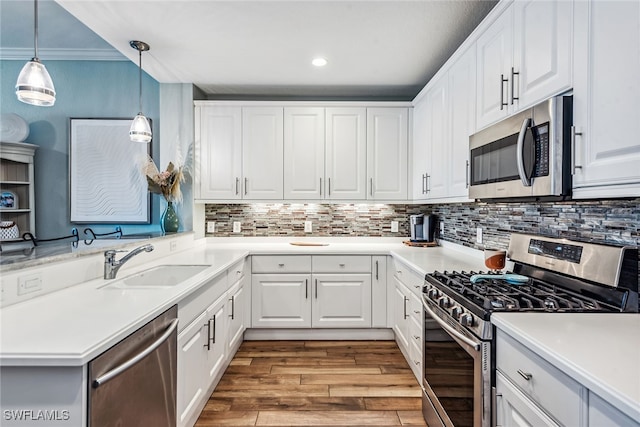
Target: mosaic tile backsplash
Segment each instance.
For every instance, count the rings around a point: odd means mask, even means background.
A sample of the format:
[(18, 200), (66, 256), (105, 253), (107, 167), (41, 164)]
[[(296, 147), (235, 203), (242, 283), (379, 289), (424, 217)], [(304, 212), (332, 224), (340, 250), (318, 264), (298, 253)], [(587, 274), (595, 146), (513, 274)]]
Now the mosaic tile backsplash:
[[(280, 203), (230, 204), (208, 204), (205, 208), (205, 220), (216, 222), (216, 232), (206, 236), (286, 236), (405, 237), (409, 235), (408, 216), (417, 213), (435, 213), (444, 225), (444, 231), (438, 238), (478, 249), (488, 246), (507, 249), (510, 232), (521, 232), (554, 237), (561, 237), (605, 243), (627, 244), (640, 246), (640, 199), (627, 200), (610, 200), (537, 203), (460, 203), (433, 205), (415, 204), (284, 204)], [(477, 226), (483, 229), (483, 245), (475, 242)], [(232, 224), (235, 220), (242, 223), (242, 233), (232, 233)], [(313, 222), (313, 233), (304, 233), (304, 224), (307, 220)], [(391, 221), (399, 221), (399, 232), (391, 233)]]

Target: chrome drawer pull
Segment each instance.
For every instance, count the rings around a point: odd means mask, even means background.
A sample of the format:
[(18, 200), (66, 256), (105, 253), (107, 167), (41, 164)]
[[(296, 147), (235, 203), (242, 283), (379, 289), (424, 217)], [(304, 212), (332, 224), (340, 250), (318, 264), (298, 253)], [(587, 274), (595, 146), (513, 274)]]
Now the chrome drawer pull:
[(280, 267), (284, 267), (285, 264), (283, 263), (279, 263), (278, 266)]
[(532, 375), (533, 374), (524, 372), (520, 369), (516, 372), (527, 381), (529, 381), (532, 377)]

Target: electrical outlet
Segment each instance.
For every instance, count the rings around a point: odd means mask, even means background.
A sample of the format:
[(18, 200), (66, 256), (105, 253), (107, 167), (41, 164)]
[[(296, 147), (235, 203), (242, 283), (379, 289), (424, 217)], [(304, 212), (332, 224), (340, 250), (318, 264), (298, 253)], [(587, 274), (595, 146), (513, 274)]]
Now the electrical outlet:
[(312, 221), (305, 221), (304, 224), (304, 232), (307, 233), (311, 233), (312, 231)]
[(18, 285), (17, 294), (22, 295), (33, 292), (38, 291), (42, 289), (42, 273), (37, 273), (27, 276), (23, 276), (18, 278)]
[(170, 252), (173, 252), (177, 250), (177, 242), (175, 240), (170, 242)]
[(481, 227), (477, 227), (476, 232), (476, 243), (482, 243), (483, 241), (483, 232)]
[(234, 221), (233, 224), (233, 233), (240, 233), (241, 231), (241, 222), (237, 221)]
[(208, 221), (207, 224), (207, 233), (215, 233), (215, 222), (213, 221)]
[(399, 222), (397, 221), (391, 221), (391, 232), (398, 232), (399, 230)]

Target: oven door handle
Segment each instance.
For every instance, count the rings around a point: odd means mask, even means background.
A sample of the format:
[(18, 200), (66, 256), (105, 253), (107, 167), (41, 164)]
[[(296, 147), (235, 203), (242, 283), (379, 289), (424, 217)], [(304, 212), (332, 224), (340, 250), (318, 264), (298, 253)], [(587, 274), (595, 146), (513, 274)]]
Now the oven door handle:
[(525, 170), (524, 159), (524, 141), (528, 130), (531, 126), (532, 122), (531, 118), (525, 118), (523, 122), (521, 129), (518, 136), (517, 145), (517, 167), (519, 176), (522, 182), (523, 186), (528, 187), (532, 187), (531, 179), (527, 174)]
[(472, 340), (453, 328), (444, 321), (438, 317), (436, 313), (429, 306), (426, 300), (423, 305), (425, 310), (445, 331), (464, 342), (466, 344), (472, 347), (475, 351), (479, 351), (481, 346), (478, 342)]

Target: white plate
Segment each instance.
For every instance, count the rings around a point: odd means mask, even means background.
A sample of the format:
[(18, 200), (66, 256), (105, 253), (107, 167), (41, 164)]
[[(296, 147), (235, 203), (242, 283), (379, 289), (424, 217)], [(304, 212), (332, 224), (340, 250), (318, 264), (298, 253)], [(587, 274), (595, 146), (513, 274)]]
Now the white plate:
[(12, 113), (0, 114), (0, 140), (4, 142), (22, 142), (29, 136), (29, 127), (26, 121), (19, 115)]

